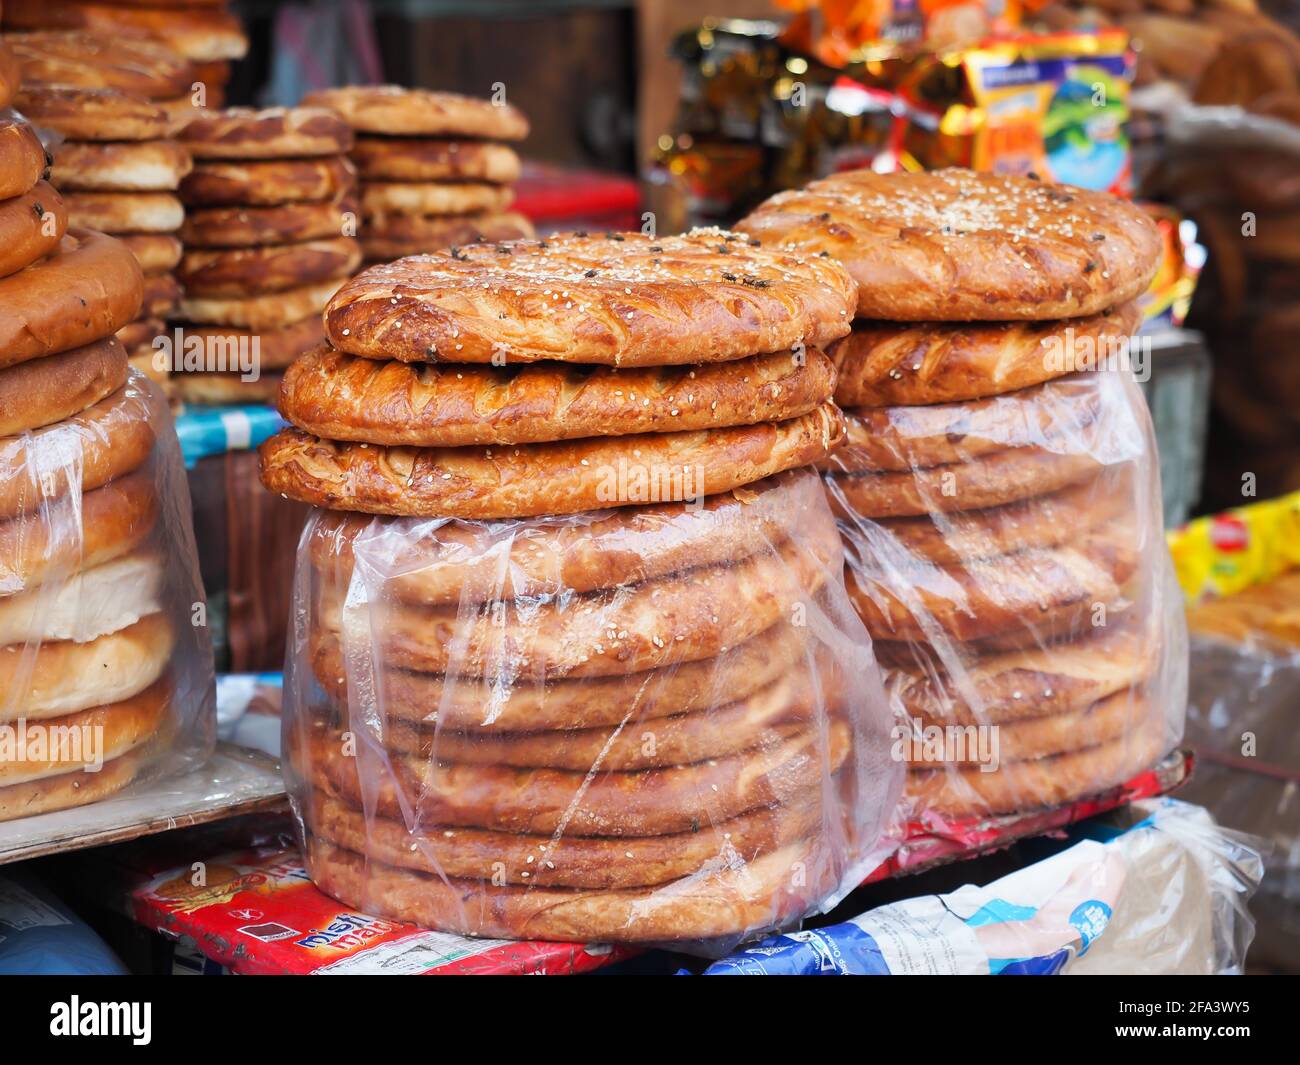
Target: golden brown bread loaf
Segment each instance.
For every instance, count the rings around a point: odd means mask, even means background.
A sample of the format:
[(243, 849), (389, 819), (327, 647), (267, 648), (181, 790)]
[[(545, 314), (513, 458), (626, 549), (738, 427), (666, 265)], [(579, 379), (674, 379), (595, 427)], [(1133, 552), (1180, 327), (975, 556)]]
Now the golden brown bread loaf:
[(164, 613), (153, 613), (123, 629), (87, 642), (53, 641), (42, 643), (38, 649), (11, 644), (0, 649), (0, 721), (10, 716), (22, 716), (30, 720), (42, 720), (133, 697), (154, 684), (167, 667), (175, 641), (171, 624)]
[(813, 461), (839, 444), (844, 422), (839, 410), (828, 403), (808, 414), (779, 423), (719, 429), (484, 448), (390, 448), (326, 441), (295, 430), (283, 430), (259, 448), (263, 483), (273, 492), (317, 506), (368, 513), (479, 519), (574, 513), (594, 509), (716, 494)]
[[(1092, 704), (1067, 711), (1012, 721), (998, 726), (998, 758), (1001, 764), (1012, 764), (1074, 752), (1121, 740), (1135, 727), (1145, 723), (1152, 713), (1145, 697), (1129, 691), (1121, 691)], [(953, 770), (983, 765), (987, 757), (963, 744), (956, 744), (944, 752), (943, 764)], [(910, 760), (913, 768), (934, 769), (932, 754), (939, 753), (922, 749)]]
[(547, 240), (473, 246), (369, 268), (345, 286), (326, 311), (326, 335), (337, 349), (372, 358), (424, 362), (531, 362), (545, 359), (609, 365), (669, 365), (727, 360), (802, 345), (821, 347), (847, 333), (854, 300), (854, 282), (837, 263), (756, 249), (737, 236), (717, 230), (697, 230), (683, 237), (652, 238), (638, 234), (568, 235)]
[(254, 297), (315, 284), (349, 275), (361, 264), (361, 250), (357, 241), (349, 236), (328, 239), (258, 247), (226, 249), (186, 248), (177, 272), (187, 295), (193, 298), (237, 298)]
[(867, 474), (830, 474), (826, 482), (833, 508), (847, 519), (899, 517), (984, 509), (1048, 494), (1095, 476), (1103, 466), (1092, 454), (1055, 451), (1040, 447), (1020, 447), (997, 450), (966, 461), (932, 467)]
[(149, 318), (158, 319), (172, 316), (179, 304), (183, 291), (176, 277), (171, 273), (147, 274), (143, 280), (143, 299), (140, 313)]
[(45, 499), (62, 497), (69, 489), (68, 481), (79, 477), (83, 495), (140, 467), (147, 460), (155, 442), (147, 394), (138, 382), (130, 378), (120, 390), (81, 413), (28, 435), (0, 439), (0, 520), (35, 511)]
[(81, 88), (64, 85), (31, 84), (23, 87), (14, 104), (31, 122), (56, 130), (71, 141), (110, 142), (115, 141), (132, 142), (149, 141), (174, 137), (181, 127), (165, 109), (142, 95), (116, 88)]
[(254, 380), (245, 380), (237, 373), (209, 372), (186, 372), (171, 375), (170, 383), (177, 399), (183, 402), (203, 406), (219, 406), (249, 404), (271, 404), (278, 393), (282, 375), (273, 373), (263, 373)]
[(182, 301), (178, 316), (193, 323), (241, 328), (256, 332), (289, 325), (321, 312), (344, 279), (336, 278), (270, 293), (247, 297), (212, 297), (188, 296)]
[[(744, 701), (785, 675), (809, 683), (807, 629), (782, 623), (714, 659), (683, 663), (667, 669), (575, 680), (556, 679), (543, 684), (484, 683), (386, 667), (379, 675), (385, 690), (385, 711), (393, 720), (414, 723), (442, 723), (445, 727), (511, 733), (614, 726), (625, 720), (630, 707), (644, 721), (709, 709), (722, 691), (734, 702)], [(311, 671), (337, 706), (346, 706), (347, 684), (338, 637), (318, 630), (310, 639)]]
[(514, 195), (512, 187), (477, 182), (389, 182), (367, 181), (362, 184), (359, 194), (363, 215), (381, 224), (388, 215), (449, 216), (503, 212), (513, 201)]
[(230, 108), (220, 111), (205, 111), (196, 116), (185, 129), (182, 138), (196, 160), (228, 159), (257, 160), (336, 155), (348, 151), (352, 144), (352, 130), (339, 116), (325, 109), (305, 107), (256, 109)]
[(989, 559), (1027, 549), (1055, 547), (1101, 527), (1122, 515), (1133, 506), (1132, 486), (1125, 473), (1110, 466), (1098, 476), (1052, 493), (996, 507), (946, 514), (876, 519), (867, 537), (870, 543), (900, 547), (912, 558), (949, 566), (976, 559)]
[(1142, 318), (1135, 303), (1086, 318), (1052, 322), (1012, 322), (958, 326), (942, 323), (897, 324), (884, 322), (856, 322), (852, 332), (830, 348), (839, 375), (835, 400), (843, 407), (935, 404), (975, 399), (1018, 391), (1079, 369), (1090, 370), (1109, 356), (1126, 357), (1129, 339)]
[(155, 489), (147, 475), (137, 471), (86, 493), (81, 501), (81, 535), (77, 535), (46, 514), (35, 512), (0, 522), (0, 594), (11, 595), (118, 558), (140, 546), (153, 530), (158, 508)]
[(48, 182), (40, 181), (28, 191), (0, 202), (0, 277), (6, 277), (31, 265), (58, 247), (68, 226), (68, 209), (62, 196)]
[(663, 885), (620, 891), (587, 891), (519, 886), (487, 887), (480, 880), (444, 879), (372, 861), (313, 836), (308, 836), (306, 859), (311, 878), (324, 891), (364, 911), (468, 935), (581, 942), (587, 939), (656, 942), (711, 939), (761, 926), (779, 927), (790, 923), (835, 889), (842, 871), (824, 844), (803, 841), (751, 858), (734, 855), (699, 874)]
[(257, 365), (264, 371), (281, 371), (301, 355), (322, 342), (323, 330), (319, 314), (312, 314), (307, 317), (278, 327), (254, 330), (218, 325), (203, 326), (190, 324), (181, 326), (185, 338), (196, 338), (202, 341), (205, 351), (222, 350), (232, 353), (256, 351)]
[(788, 540), (790, 529), (813, 530), (829, 522), (819, 480), (805, 472), (789, 472), (728, 493), (708, 497), (702, 504), (666, 503), (624, 508), (554, 523), (535, 523), (528, 533), (500, 543), (489, 527), (454, 522), (431, 529), (424, 524), (336, 512), (320, 515), (313, 524), (307, 551), (322, 580), (345, 589), (352, 576), (356, 549), (374, 565), (377, 556), (392, 574), (384, 589), (398, 600), (424, 605), (469, 604), (491, 600), (603, 590), (656, 578), (680, 571), (736, 562)]
[(346, 157), (340, 155), (323, 157), (244, 160), (200, 160), (181, 186), (181, 197), (187, 206), (276, 206), (288, 203), (333, 200), (352, 191), (356, 183), (356, 173)]
[(184, 219), (184, 209), (179, 199), (171, 192), (86, 192), (69, 192), (66, 197), (71, 224), (112, 234), (145, 233), (170, 233), (179, 229)]
[(736, 227), (769, 245), (815, 254), (825, 252), (844, 263), (858, 284), (858, 316), (887, 321), (983, 321), (1059, 319), (1096, 314), (1135, 298), (1148, 288), (1162, 248), (1157, 227), (1141, 209), (1107, 194), (1018, 177), (952, 169), (919, 173), (877, 174), (867, 169), (847, 171), (774, 196)]
[(290, 243), (349, 235), (359, 230), (359, 207), (354, 199), (346, 196), (336, 200), (308, 203), (292, 203), (275, 206), (238, 206), (195, 208), (188, 210), (179, 234), (188, 246), (219, 248), (248, 247)]
[(104, 399), (123, 386), (127, 375), (127, 353), (122, 344), (110, 336), (71, 350), (24, 362), (0, 371), (0, 437), (10, 436), (56, 423), (82, 411)]
[(314, 91), (303, 98), (304, 106), (327, 108), (341, 115), (352, 129), (362, 132), (390, 135), (476, 138), (488, 140), (520, 140), (528, 135), (528, 123), (522, 112), (512, 106), (457, 94), (387, 85), (379, 86), (352, 86)]
[[(24, 757), (0, 762), (0, 805), (8, 788), (75, 774), (96, 773), (97, 755), (108, 765), (149, 741), (164, 724), (169, 711), (173, 685), (165, 677), (140, 694), (113, 704), (95, 706), (56, 719), (49, 725), (20, 719), (8, 726), (14, 733), (14, 742), (22, 745)], [(46, 739), (50, 726), (70, 730), (65, 736), (77, 736), (92, 732), (96, 737), (93, 748), (77, 739)]]
[(1080, 374), (999, 397), (924, 406), (860, 407), (846, 409), (846, 444), (821, 464), (824, 471), (850, 473), (872, 473), (942, 466), (979, 459), (1007, 448), (1040, 447), (1061, 452), (1101, 450), (1094, 443), (1103, 429), (1103, 391), (1096, 378)]
[(912, 662), (884, 666), (886, 692), (892, 701), (924, 725), (994, 725), (1075, 711), (1137, 686), (1153, 672), (1159, 639), (1158, 633), (1141, 633), (1123, 622), (1098, 629), (1090, 629), (1072, 642), (962, 657), (959, 679), (948, 673), (932, 650), (915, 647)]
[(363, 180), (424, 182), (439, 181), (461, 181), (512, 184), (519, 179), (521, 167), (518, 155), (508, 146), (481, 141), (403, 137), (359, 136), (356, 140), (350, 156)]
[(348, 850), (366, 853), (379, 862), (434, 875), (490, 881), (495, 870), (503, 870), (506, 883), (594, 889), (622, 889), (660, 884), (694, 874), (729, 852), (744, 854), (767, 853), (815, 832), (823, 812), (816, 800), (798, 806), (762, 808), (721, 823), (701, 826), (701, 830), (671, 835), (611, 839), (563, 835), (559, 839), (468, 828), (444, 829), (411, 833), (400, 820), (381, 818), (364, 819), (360, 813), (324, 790), (313, 790), (305, 818), (314, 835)]
[(56, 187), (70, 191), (175, 191), (192, 166), (188, 151), (176, 141), (163, 139), (140, 142), (64, 142), (57, 151), (51, 179)]
[(635, 720), (625, 726), (525, 733), (513, 735), (494, 730), (453, 731), (433, 726), (420, 728), (401, 722), (390, 722), (385, 731), (385, 750), (444, 763), (526, 768), (539, 767), (584, 772), (592, 770), (632, 771), (688, 764), (778, 745), (807, 729), (809, 717), (818, 713), (818, 700), (806, 692), (796, 693), (788, 679), (783, 679), (743, 701), (712, 707), (703, 713), (672, 715), (649, 724)]
[(0, 40), (0, 109), (9, 107), (21, 82), (21, 67), (16, 57), (4, 42)]
[(865, 567), (850, 566), (845, 575), (849, 596), (869, 633), (878, 639), (924, 643), (947, 640), (976, 641), (1023, 629), (1034, 630), (1050, 621), (1052, 630), (1077, 628), (1077, 619), (1088, 619), (1098, 605), (1112, 606), (1121, 599), (1121, 588), (1133, 573), (1138, 559), (1130, 529), (1122, 525), (1078, 536), (1072, 543), (1049, 549), (1027, 550), (1011, 555), (972, 561), (935, 570), (918, 563), (911, 571), (867, 572)]
[(0, 822), (86, 805), (110, 797), (128, 786), (151, 761), (146, 747), (133, 750), (120, 757), (105, 762), (99, 770), (94, 772), (81, 771), (65, 773), (27, 782), (0, 787)]
[(25, 122), (6, 119), (0, 121), (0, 200), (6, 200), (26, 193), (47, 175), (50, 164), (50, 158), (30, 125)]
[(140, 264), (146, 275), (172, 271), (179, 264), (182, 252), (182, 243), (179, 238), (169, 233), (122, 234), (117, 238), (127, 246)]
[[(508, 676), (521, 683), (539, 683), (551, 679), (611, 676), (714, 658), (795, 615), (797, 603), (808, 603), (831, 577), (839, 557), (839, 544), (829, 527), (802, 549), (789, 541), (730, 565), (707, 567), (663, 577), (630, 588), (593, 592), (572, 608), (565, 602), (511, 601), (499, 609), (489, 606), (461, 618), (458, 605), (428, 608), (399, 603), (382, 608), (384, 630), (376, 635), (385, 663), (413, 671), (471, 677)], [(342, 590), (323, 590), (316, 617), (324, 633), (340, 633), (346, 622)]]
[(980, 768), (953, 768), (908, 773), (906, 796), (915, 810), (945, 817), (987, 816), (1057, 805), (1116, 786), (1151, 764), (1164, 748), (1163, 719), (1155, 706), (1151, 718), (1115, 741), (1050, 757), (1005, 763), (995, 772), (984, 773)]
[[(703, 794), (712, 820), (722, 820), (777, 803), (805, 802), (849, 754), (850, 736), (845, 722), (832, 718), (823, 732), (814, 724), (797, 737), (749, 756), (736, 756), (666, 769), (592, 774), (559, 770), (433, 764), (410, 756), (387, 755), (393, 771), (376, 781), (374, 809), (384, 817), (403, 817), (400, 796), (418, 796), (417, 826), (466, 826), (511, 832), (613, 837), (659, 835), (698, 830)], [(344, 754), (341, 735), (323, 730), (308, 738), (312, 783), (332, 790), (351, 806), (359, 805), (356, 758)]]
[(75, 228), (68, 231), (52, 255), (0, 280), (0, 368), (86, 344), (111, 334), (137, 316), (142, 299), (143, 277), (138, 262), (123, 244), (103, 234)]
[(115, 33), (102, 35), (74, 30), (39, 30), (34, 32), (6, 33), (5, 40), (22, 65), (24, 82), (82, 88), (112, 88), (154, 100), (188, 97), (193, 81), (193, 67), (188, 61), (168, 48), (147, 39)]
[(153, 341), (159, 336), (168, 334), (167, 324), (160, 318), (139, 318), (118, 330), (115, 335), (117, 340), (125, 350), (129, 359), (133, 359), (142, 352), (137, 349), (146, 348), (151, 358), (154, 353)]
[(412, 255), (418, 255), (468, 244), (504, 242), (535, 238), (536, 233), (530, 221), (522, 214), (510, 211), (498, 214), (451, 216), (386, 215), (381, 218), (368, 220), (359, 234), (366, 260), (372, 262), (387, 261)]
[(304, 431), (328, 439), (401, 446), (448, 446), (510, 444), (702, 429), (788, 419), (808, 412), (829, 400), (835, 376), (829, 359), (814, 348), (800, 356), (780, 352), (719, 364), (621, 369), (538, 362), (504, 370), (488, 366), (421, 365), (378, 361), (345, 355), (324, 344), (304, 357), (287, 372), (278, 407), (286, 419)]
[(52, 26), (101, 34), (110, 39), (153, 40), (174, 54), (197, 62), (242, 58), (249, 45), (239, 19), (232, 12), (201, 6), (140, 7), (87, 0), (62, 0), (55, 6), (39, 0), (11, 0), (4, 9), (6, 27), (33, 29)]

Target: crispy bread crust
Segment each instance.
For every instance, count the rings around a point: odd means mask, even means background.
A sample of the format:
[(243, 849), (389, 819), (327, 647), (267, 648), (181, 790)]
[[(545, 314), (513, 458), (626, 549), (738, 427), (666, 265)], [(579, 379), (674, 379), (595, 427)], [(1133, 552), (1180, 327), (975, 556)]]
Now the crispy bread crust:
[(247, 298), (315, 284), (351, 274), (361, 263), (361, 249), (357, 241), (349, 236), (261, 247), (229, 249), (186, 249), (177, 273), (187, 295), (194, 298)]
[(199, 161), (181, 186), (181, 199), (190, 207), (221, 206), (276, 206), (288, 203), (332, 200), (352, 191), (356, 184), (356, 173), (345, 155), (308, 158), (237, 160), (212, 159)]
[(956, 326), (940, 323), (899, 324), (880, 322), (857, 322), (849, 336), (836, 343), (830, 352), (839, 373), (835, 401), (845, 407), (911, 406), (969, 400), (1014, 392), (1069, 373), (1074, 368), (1061, 352), (1078, 358), (1119, 350), (1141, 321), (1137, 304), (1129, 303), (1110, 312), (1076, 320), (1028, 323), (1022, 322)]
[(419, 365), (357, 358), (323, 345), (303, 357), (287, 374), (279, 405), (281, 413), (297, 427), (322, 438), (401, 446), (456, 446), (524, 443), (700, 429), (782, 420), (803, 415), (827, 401), (835, 380), (830, 361), (815, 348), (798, 359), (786, 352), (693, 367), (647, 367), (621, 370), (537, 362), (510, 370), (484, 366)]
[(696, 494), (687, 481), (705, 495), (725, 492), (787, 469), (805, 465), (828, 453), (839, 441), (843, 428), (842, 414), (829, 403), (805, 415), (779, 423), (719, 429), (488, 448), (389, 448), (325, 441), (297, 430), (283, 430), (259, 448), (263, 482), (270, 490), (313, 505), (372, 513), (428, 517), (503, 518), (567, 513), (655, 501), (634, 485), (679, 483), (679, 495)]
[(274, 206), (237, 206), (196, 208), (188, 210), (180, 234), (188, 247), (231, 248), (283, 244), (348, 235), (359, 228), (359, 207), (355, 200), (346, 196), (336, 200), (310, 203), (293, 203)]
[(28, 191), (0, 203), (0, 278), (12, 275), (36, 262), (58, 247), (67, 229), (69, 214), (64, 198), (48, 182), (40, 181)]
[(379, 86), (352, 86), (310, 92), (303, 100), (303, 105), (327, 108), (340, 114), (353, 129), (360, 132), (412, 136), (457, 136), (496, 140), (521, 140), (528, 135), (528, 121), (519, 110), (507, 104), (497, 105), (489, 101), (458, 94), (387, 85)]
[(75, 228), (68, 230), (54, 253), (0, 281), (0, 368), (80, 346), (109, 335), (138, 315), (143, 295), (143, 274), (136, 259), (122, 243), (102, 234)]
[(182, 138), (196, 160), (228, 159), (265, 160), (337, 155), (347, 152), (352, 144), (352, 131), (337, 115), (316, 107), (264, 108), (230, 108), (220, 111), (200, 111), (185, 129)]
[(658, 365), (724, 361), (802, 344), (819, 348), (847, 333), (855, 296), (853, 282), (840, 266), (827, 259), (803, 259), (750, 246), (744, 240), (717, 230), (697, 230), (683, 237), (650, 238), (639, 234), (572, 235), (546, 240), (475, 246), (369, 268), (344, 287), (331, 302), (326, 315), (327, 338), (340, 350), (373, 358), (435, 362), (529, 362), (545, 359), (609, 365)]
[(519, 157), (514, 150), (504, 145), (480, 141), (424, 138), (362, 136), (357, 138), (350, 155), (362, 179), (381, 181), (479, 181), (494, 184), (511, 184), (519, 179), (521, 167)]
[(801, 249), (805, 254), (827, 252), (845, 264), (859, 286), (857, 312), (860, 317), (890, 321), (987, 321), (1059, 319), (1097, 314), (1138, 297), (1154, 277), (1162, 242), (1154, 222), (1139, 208), (1110, 195), (1013, 176), (987, 174), (954, 168), (923, 173), (876, 174), (866, 169), (843, 172), (771, 198), (736, 227), (772, 246)]
[(0, 371), (0, 438), (54, 424), (74, 415), (101, 401), (123, 386), (127, 376), (127, 351), (116, 338), (108, 337), (72, 350), (28, 361)]

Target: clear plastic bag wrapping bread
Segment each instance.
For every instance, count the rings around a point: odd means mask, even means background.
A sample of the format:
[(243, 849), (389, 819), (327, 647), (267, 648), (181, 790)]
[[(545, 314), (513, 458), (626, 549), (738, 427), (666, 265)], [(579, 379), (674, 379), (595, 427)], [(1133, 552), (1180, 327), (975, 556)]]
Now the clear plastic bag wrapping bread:
[(897, 802), (903, 775), (886, 750), (887, 710), (868, 640), (843, 593), (841, 545), (817, 475), (805, 468), (695, 504), (629, 507), (558, 517), (478, 522), (313, 513), (300, 545), (283, 719), (288, 778), (311, 875), (319, 886), (354, 906), (448, 931), (503, 938), (662, 942), (710, 953), (813, 912), (861, 882)]
[(83, 412), (49, 426), (0, 439), (0, 726), (6, 726), (7, 749), (0, 753), (0, 822), (110, 798), (130, 786), (200, 765), (212, 750), (216, 726), (212, 657), (182, 458), (165, 400), (147, 380), (133, 370), (124, 386)]
[(1105, 791), (1152, 765), (1181, 739), (1186, 697), (1187, 641), (1182, 602), (1163, 537), (1158, 466), (1151, 423), (1139, 388), (1131, 373), (1109, 366), (987, 399), (922, 406), (851, 409), (848, 443), (822, 464), (825, 483), (845, 540), (849, 591), (872, 637), (896, 720), (895, 756), (909, 764), (906, 800), (911, 814), (935, 824), (1036, 809)]

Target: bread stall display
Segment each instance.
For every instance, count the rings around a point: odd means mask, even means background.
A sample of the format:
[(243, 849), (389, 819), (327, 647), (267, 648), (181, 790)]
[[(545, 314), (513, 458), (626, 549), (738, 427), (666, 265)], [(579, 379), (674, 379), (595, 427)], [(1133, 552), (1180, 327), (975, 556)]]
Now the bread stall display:
[(342, 288), (325, 309), (326, 342), (286, 372), (279, 408), (291, 426), (261, 446), (262, 480), (270, 490), (317, 507), (301, 539), (285, 700), (289, 782), (311, 876), (323, 890), (367, 912), (470, 935), (589, 941), (723, 942), (795, 919), (856, 882), (896, 799), (900, 774), (887, 755), (887, 715), (869, 644), (843, 590), (841, 542), (814, 470), (844, 434), (825, 345), (847, 333), (855, 286), (834, 261), (779, 253), (718, 229), (659, 239), (620, 233), (473, 245), (369, 268)]
[(353, 86), (311, 92), (303, 104), (328, 108), (339, 113), (357, 134), (351, 156), (359, 175), (363, 227), (360, 234), (366, 261), (370, 264), (471, 243), (503, 241), (534, 236), (532, 225), (523, 215), (509, 210), (521, 167), (519, 157), (508, 143), (526, 138), (529, 127), (526, 117), (512, 105), (449, 93), (389, 86)]
[[(211, 749), (215, 722), (211, 652), (205, 630), (193, 620), (203, 607), (181, 458), (165, 403), (144, 377), (128, 367), (128, 353), (115, 334), (137, 317), (144, 295), (145, 277), (131, 249), (117, 239), (69, 224), (69, 205), (49, 183), (50, 161), (33, 128), (13, 117), (0, 122), (0, 211), (5, 239), (0, 257), (0, 727), (0, 822), (92, 803), (116, 794), (135, 781), (200, 765)], [(9, 103), (13, 86), (7, 75), (0, 78), (0, 108)], [(8, 48), (0, 42), (0, 70), (8, 69)]]
[(267, 403), (274, 400), (283, 371), (295, 358), (323, 340), (319, 316), (328, 299), (362, 261), (356, 234), (355, 173), (345, 154), (352, 143), (352, 131), (337, 115), (317, 107), (254, 110), (240, 108), (203, 112), (185, 128), (184, 143), (196, 160), (179, 193), (188, 210), (182, 233), (185, 249), (177, 270), (186, 295), (172, 317), (175, 327), (189, 338), (200, 338), (207, 352), (225, 354), (223, 363), (207, 362), (178, 374), (174, 383), (178, 396), (191, 404)]
[(118, 236), (133, 252), (145, 273), (145, 292), (138, 317), (118, 332), (134, 366), (165, 384), (169, 370), (155, 358), (154, 338), (164, 332), (164, 320), (179, 304), (181, 290), (174, 271), (180, 259), (179, 229), (184, 212), (176, 190), (191, 166), (189, 154), (176, 137), (195, 112), (189, 96), (195, 74), (190, 62), (152, 41), (118, 41), (83, 33), (54, 31), (7, 36), (24, 69), (24, 83), (13, 105), (42, 132), (55, 161), (49, 181), (64, 194), (71, 223)]
[(1186, 684), (1186, 635), (1162, 531), (1158, 469), (1148, 414), (1129, 368), (1138, 316), (1132, 302), (1149, 284), (1160, 251), (1157, 230), (1140, 210), (1108, 195), (1038, 181), (951, 169), (922, 174), (847, 172), (771, 198), (737, 227), (768, 246), (842, 261), (859, 284), (854, 329), (829, 349), (838, 371), (835, 397), (849, 419), (846, 445), (819, 465), (845, 540), (849, 594), (870, 633), (901, 728), (895, 751), (910, 764), (908, 792), (915, 813), (941, 818), (1003, 814), (1061, 803), (1113, 787), (1158, 760), (1181, 736)]

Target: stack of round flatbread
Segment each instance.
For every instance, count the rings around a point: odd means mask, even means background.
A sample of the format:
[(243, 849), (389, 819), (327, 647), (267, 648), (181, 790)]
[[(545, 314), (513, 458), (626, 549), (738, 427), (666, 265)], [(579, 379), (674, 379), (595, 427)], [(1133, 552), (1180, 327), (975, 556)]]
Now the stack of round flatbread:
[(133, 365), (164, 383), (168, 375), (164, 359), (155, 359), (154, 339), (164, 331), (164, 319), (176, 310), (182, 293), (175, 271), (181, 256), (180, 228), (184, 212), (176, 191), (191, 166), (189, 154), (177, 136), (195, 112), (190, 97), (196, 74), (186, 59), (150, 41), (116, 42), (107, 37), (74, 32), (40, 32), (9, 37), (24, 69), (24, 80), (13, 106), (49, 136), (53, 165), (49, 180), (64, 196), (70, 223), (118, 236), (137, 256), (146, 277), (139, 317), (118, 331)]
[(174, 628), (164, 611), (164, 547), (157, 532), (162, 509), (154, 469), (156, 401), (128, 366), (126, 350), (113, 334), (137, 316), (145, 285), (140, 265), (124, 242), (67, 224), (65, 200), (45, 181), (49, 164), (44, 150), (29, 126), (11, 119), (0, 124), (0, 315), (0, 731), (0, 821), (95, 801), (124, 787), (150, 762), (165, 735), (172, 702), (169, 670)]
[(656, 941), (726, 937), (789, 920), (835, 889), (883, 802), (872, 805), (863, 718), (844, 711), (846, 693), (863, 685), (871, 659), (843, 591), (840, 534), (812, 463), (829, 455), (842, 432), (825, 345), (847, 333), (854, 292), (847, 274), (832, 261), (771, 253), (717, 229), (664, 239), (620, 233), (477, 245), (370, 268), (341, 288), (324, 313), (328, 342), (286, 373), (279, 410), (294, 425), (262, 445), (263, 480), (271, 490), (324, 507), (304, 534), (297, 595), (302, 607), (297, 673), (307, 680), (289, 698), (291, 761), (311, 873), (321, 887), (356, 906), (456, 932), (527, 938)]
[(353, 142), (350, 128), (335, 114), (322, 109), (302, 107), (253, 110), (240, 108), (201, 112), (185, 130), (184, 143), (194, 156), (194, 167), (180, 186), (186, 212), (182, 233), (184, 250), (177, 270), (186, 293), (173, 319), (177, 345), (195, 354), (182, 359), (173, 383), (180, 398), (195, 405), (273, 402), (284, 369), (300, 354), (322, 341), (320, 313), (335, 290), (360, 264), (354, 170), (345, 154)]
[(1153, 277), (1160, 248), (1159, 232), (1141, 210), (1110, 196), (1024, 178), (948, 170), (920, 174), (845, 173), (772, 198), (737, 227), (767, 245), (836, 258), (860, 284), (853, 332), (830, 349), (838, 371), (836, 399), (848, 418), (847, 444), (820, 466), (845, 539), (849, 591), (885, 669), (887, 689), (906, 723), (896, 738), (896, 756), (910, 763), (911, 793), (918, 811), (944, 817), (1008, 813), (1062, 802), (1118, 784), (1163, 752), (1165, 719), (1180, 689), (1162, 654), (1178, 641), (1164, 631), (1165, 558), (1154, 445), (1143, 402), (1129, 373), (1140, 316), (1134, 303)]
[(504, 241), (533, 236), (533, 227), (522, 214), (509, 210), (521, 160), (508, 143), (526, 138), (530, 126), (522, 112), (507, 103), (447, 93), (391, 86), (354, 86), (316, 91), (305, 98), (303, 103), (335, 110), (357, 134), (351, 155), (360, 179), (359, 199), (363, 222), (360, 237), (367, 262), (385, 262), (396, 258), (475, 243)]
[(238, 16), (229, 10), (228, 0), (98, 0), (65, 0), (52, 4), (37, 0), (16, 0), (3, 6), (4, 30), (74, 30), (94, 34), (111, 41), (156, 43), (192, 63), (197, 84), (202, 86), (204, 98), (197, 106), (220, 108), (231, 73), (231, 61), (245, 57), (250, 42)]

